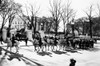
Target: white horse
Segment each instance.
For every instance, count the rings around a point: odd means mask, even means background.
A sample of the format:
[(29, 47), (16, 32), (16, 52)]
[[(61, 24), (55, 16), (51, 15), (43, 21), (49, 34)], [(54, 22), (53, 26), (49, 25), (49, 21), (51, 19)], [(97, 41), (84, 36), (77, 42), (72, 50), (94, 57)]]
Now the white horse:
[(32, 42), (34, 47), (34, 51), (37, 51), (37, 46), (39, 50), (39, 41), (36, 39), (35, 39), (30, 42)]
[(42, 49), (45, 49), (45, 51), (48, 50), (46, 49), (47, 43), (43, 38), (42, 41)]

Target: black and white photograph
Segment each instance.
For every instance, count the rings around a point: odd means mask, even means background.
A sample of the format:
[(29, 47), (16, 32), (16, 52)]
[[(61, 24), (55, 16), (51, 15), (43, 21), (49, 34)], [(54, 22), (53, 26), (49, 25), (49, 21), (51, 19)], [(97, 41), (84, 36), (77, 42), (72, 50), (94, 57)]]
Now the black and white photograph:
[(0, 0), (0, 66), (100, 66), (100, 0)]

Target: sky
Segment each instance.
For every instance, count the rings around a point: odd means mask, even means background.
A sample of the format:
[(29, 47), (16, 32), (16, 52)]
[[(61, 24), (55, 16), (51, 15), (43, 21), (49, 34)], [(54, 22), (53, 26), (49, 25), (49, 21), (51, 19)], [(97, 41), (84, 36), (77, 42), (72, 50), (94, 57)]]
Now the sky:
[[(93, 15), (91, 16), (97, 16), (96, 11), (97, 13), (97, 4), (100, 4), (100, 0), (69, 0), (71, 2), (71, 8), (75, 10), (76, 14), (75, 19), (77, 19), (83, 17), (87, 17), (86, 13), (84, 12), (87, 12), (89, 7), (91, 6), (89, 5), (93, 5)], [(17, 3), (19, 3), (23, 6), (22, 7), (23, 10), (25, 14), (26, 12), (26, 4), (28, 8), (29, 3), (30, 4), (36, 7), (37, 8), (41, 7), (40, 8), (39, 11), (37, 15), (39, 17), (43, 17), (43, 16), (47, 17), (51, 17), (51, 14), (49, 10), (50, 6), (49, 1), (52, 1), (50, 0), (13, 0)], [(61, 0), (61, 2), (65, 3), (65, 2), (69, 1), (67, 0)], [(63, 23), (61, 21), (60, 25), (62, 26)], [(62, 27), (59, 29), (61, 30), (64, 28)]]
[[(94, 10), (94, 14), (93, 14), (94, 16), (97, 11), (96, 10), (97, 6), (96, 8), (97, 2), (99, 5), (100, 1), (100, 0), (69, 0), (71, 3), (71, 8), (73, 8), (76, 12), (76, 18), (78, 18), (86, 16), (86, 13), (83, 11), (87, 11), (87, 10), (92, 3)], [(25, 6), (26, 8), (25, 4), (36, 4), (37, 7), (41, 7), (40, 8), (38, 15), (39, 16), (41, 17), (44, 16), (48, 17), (51, 16), (50, 12), (49, 11), (50, 5), (49, 4), (49, 0), (16, 0), (14, 1), (23, 5), (24, 12), (25, 10)], [(61, 0), (64, 1), (68, 1), (66, 0)]]

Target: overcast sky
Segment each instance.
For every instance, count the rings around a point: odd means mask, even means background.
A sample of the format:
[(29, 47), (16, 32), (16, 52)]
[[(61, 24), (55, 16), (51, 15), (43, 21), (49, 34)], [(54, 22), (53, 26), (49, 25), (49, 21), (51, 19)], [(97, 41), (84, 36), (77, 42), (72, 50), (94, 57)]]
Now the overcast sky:
[[(87, 15), (83, 12), (86, 11), (87, 11), (88, 7), (92, 4), (93, 4), (96, 11), (96, 4), (99, 3), (100, 5), (100, 0), (69, 0), (73, 3), (71, 3), (72, 7), (77, 13), (76, 14), (76, 18), (82, 17)], [(23, 5), (25, 8), (25, 4), (35, 4), (33, 3), (38, 4), (35, 6), (40, 6), (40, 11), (38, 15), (39, 16), (48, 16), (46, 17), (50, 16), (49, 9), (48, 11), (49, 7), (49, 0), (16, 0), (14, 1)], [(97, 11), (93, 12), (95, 13)], [(63, 1), (65, 1), (63, 0), (61, 0)], [(65, 0), (66, 1), (68, 0)]]

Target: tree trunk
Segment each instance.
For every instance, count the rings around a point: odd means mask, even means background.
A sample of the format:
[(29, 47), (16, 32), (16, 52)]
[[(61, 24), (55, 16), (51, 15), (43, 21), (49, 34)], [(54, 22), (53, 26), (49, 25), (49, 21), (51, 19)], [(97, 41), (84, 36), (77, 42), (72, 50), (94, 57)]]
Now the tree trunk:
[(0, 31), (1, 37), (2, 35), (2, 30), (4, 26), (4, 19), (3, 17), (3, 21)]
[(11, 24), (9, 24), (7, 32), (7, 37), (10, 37), (10, 30)]
[(34, 32), (34, 26), (33, 22), (34, 20), (34, 16), (31, 16), (31, 22), (32, 28), (32, 32)]
[(90, 20), (90, 38), (92, 38), (92, 21), (90, 17), (89, 22)]
[(82, 34), (84, 35), (84, 21), (83, 24), (83, 30)]
[(36, 33), (36, 29), (37, 23), (36, 25), (37, 21), (37, 18), (35, 16), (34, 28), (34, 34)]
[(64, 38), (66, 34), (66, 32), (65, 27), (66, 29), (65, 24), (64, 22)]

